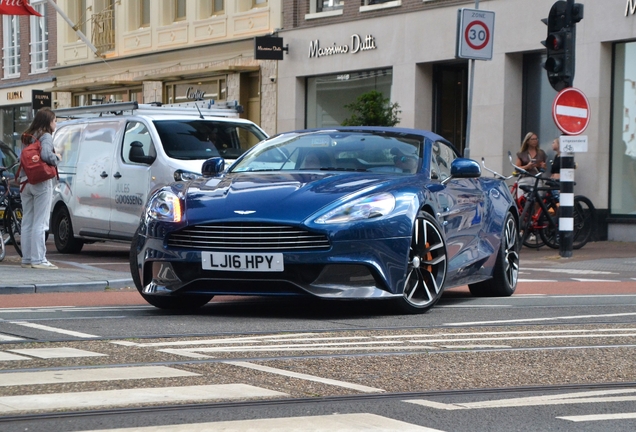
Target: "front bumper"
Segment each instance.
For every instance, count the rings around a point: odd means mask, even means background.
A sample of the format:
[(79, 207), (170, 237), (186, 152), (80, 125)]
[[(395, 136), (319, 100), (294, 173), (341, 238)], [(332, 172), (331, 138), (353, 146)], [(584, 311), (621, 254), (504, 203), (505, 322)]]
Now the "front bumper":
[(187, 294), (226, 295), (309, 296), (339, 299), (360, 299), (400, 297), (407, 266), (410, 238), (395, 238), (367, 241), (353, 241), (333, 242), (330, 251), (308, 251), (284, 253), (284, 272), (244, 272), (203, 270), (201, 251), (166, 248), (162, 238), (139, 236), (136, 246), (143, 295), (183, 295)]

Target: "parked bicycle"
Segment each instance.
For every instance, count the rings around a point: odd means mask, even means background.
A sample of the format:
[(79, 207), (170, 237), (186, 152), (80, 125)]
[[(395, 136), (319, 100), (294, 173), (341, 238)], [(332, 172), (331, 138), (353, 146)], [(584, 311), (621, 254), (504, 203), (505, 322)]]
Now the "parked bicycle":
[[(509, 155), (510, 163), (521, 177), (525, 176), (535, 179), (533, 185), (520, 185), (518, 179), (511, 187), (511, 192), (517, 204), (520, 216), (519, 230), (521, 243), (526, 247), (537, 248), (546, 245), (555, 249), (560, 249), (558, 221), (560, 205), (559, 198), (560, 183), (552, 179), (541, 177), (542, 173), (533, 175), (513, 164), (510, 152)], [(595, 209), (591, 201), (586, 196), (576, 195), (574, 199), (573, 249), (580, 249), (590, 240), (595, 220)], [(482, 157), (482, 164), (485, 169), (501, 179), (508, 180), (515, 175), (504, 176), (486, 167)], [(517, 193), (519, 188), (524, 193)]]
[(12, 178), (11, 173), (17, 167), (18, 163), (8, 167), (4, 167), (0, 166), (0, 184), (4, 189), (0, 198), (0, 208), (2, 224), (0, 227), (0, 231), (2, 235), (2, 256), (1, 261), (6, 253), (6, 245), (11, 243), (19, 255), (22, 256), (21, 243), (21, 235), (22, 207), (20, 195), (18, 191), (11, 188), (10, 179)]
[[(535, 178), (533, 186), (518, 185), (525, 193), (525, 203), (520, 216), (520, 230), (524, 244), (528, 241), (531, 231), (538, 232), (544, 244), (555, 249), (560, 249), (560, 234), (559, 225), (560, 201), (559, 197), (560, 183), (554, 180), (541, 177), (542, 173), (533, 175), (513, 163), (511, 154), (509, 153), (510, 164), (523, 176)], [(573, 201), (573, 249), (580, 249), (590, 240), (595, 223), (596, 215), (595, 208), (590, 199), (582, 195), (575, 195)]]
[[(540, 233), (543, 229), (547, 227), (548, 223), (546, 219), (540, 217), (541, 211), (533, 213), (529, 220), (524, 224), (519, 226), (520, 239), (523, 245), (530, 248), (539, 248), (546, 245)], [(523, 188), (524, 186), (519, 184), (519, 177), (518, 172), (508, 176), (505, 176), (485, 166), (485, 162), (482, 157), (482, 165), (484, 169), (494, 174), (496, 177), (506, 181), (516, 176), (515, 182), (510, 186), (510, 190), (517, 206), (518, 212), (521, 216), (525, 207), (527, 199)]]

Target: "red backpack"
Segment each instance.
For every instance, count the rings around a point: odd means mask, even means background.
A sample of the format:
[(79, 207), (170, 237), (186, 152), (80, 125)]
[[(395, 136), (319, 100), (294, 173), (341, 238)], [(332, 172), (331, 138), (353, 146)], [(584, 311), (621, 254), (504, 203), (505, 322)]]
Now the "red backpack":
[(20, 155), (20, 165), (16, 174), (16, 178), (19, 178), (20, 171), (23, 170), (27, 177), (26, 182), (21, 182), (21, 191), (24, 189), (25, 183), (34, 184), (40, 183), (55, 177), (59, 179), (57, 167), (48, 164), (41, 159), (41, 152), (42, 148), (39, 139), (32, 137), (34, 141), (23, 149)]

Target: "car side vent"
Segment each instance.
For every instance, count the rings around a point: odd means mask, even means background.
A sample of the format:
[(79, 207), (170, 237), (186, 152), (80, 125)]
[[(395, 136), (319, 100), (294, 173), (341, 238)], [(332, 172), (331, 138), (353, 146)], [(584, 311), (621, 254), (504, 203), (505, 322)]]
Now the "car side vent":
[(322, 234), (313, 233), (299, 227), (259, 224), (241, 224), (218, 224), (190, 226), (170, 234), (168, 240), (168, 247), (195, 249), (199, 250), (268, 251), (328, 250), (330, 246), (328, 238)]

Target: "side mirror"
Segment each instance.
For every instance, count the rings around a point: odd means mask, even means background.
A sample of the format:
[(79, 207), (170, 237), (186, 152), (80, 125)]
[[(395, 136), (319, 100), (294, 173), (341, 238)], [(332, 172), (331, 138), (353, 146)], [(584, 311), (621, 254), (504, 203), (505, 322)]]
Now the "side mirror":
[(220, 157), (213, 157), (203, 162), (201, 172), (203, 177), (213, 177), (219, 174), (224, 171), (225, 167), (225, 162), (224, 158)]
[(481, 176), (481, 168), (478, 162), (471, 159), (461, 158), (457, 158), (452, 162), (451, 167), (451, 176), (444, 180), (442, 183), (446, 183), (448, 181), (453, 178), (476, 178)]
[(145, 155), (143, 148), (143, 144), (139, 141), (135, 141), (130, 144), (131, 146), (129, 152), (129, 160), (136, 163), (141, 163), (151, 165), (156, 158), (152, 156)]

